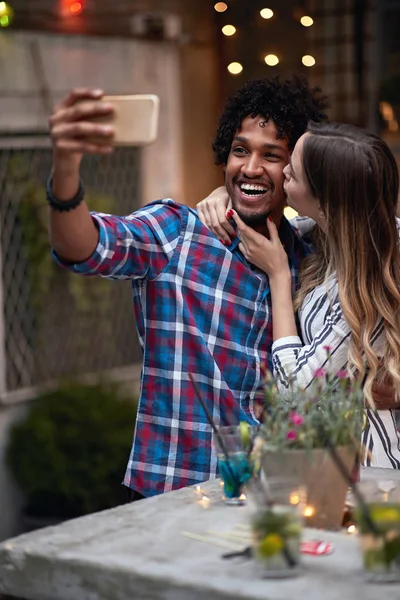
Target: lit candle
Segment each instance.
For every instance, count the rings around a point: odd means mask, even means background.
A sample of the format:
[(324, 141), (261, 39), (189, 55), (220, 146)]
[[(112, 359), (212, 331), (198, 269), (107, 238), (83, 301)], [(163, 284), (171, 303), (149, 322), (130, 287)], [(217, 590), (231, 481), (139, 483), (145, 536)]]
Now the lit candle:
[(347, 530), (349, 534), (353, 534), (357, 532), (355, 525), (353, 524), (349, 526)]
[(304, 516), (307, 517), (311, 517), (315, 514), (315, 510), (313, 506), (309, 505), (305, 507), (304, 512)]

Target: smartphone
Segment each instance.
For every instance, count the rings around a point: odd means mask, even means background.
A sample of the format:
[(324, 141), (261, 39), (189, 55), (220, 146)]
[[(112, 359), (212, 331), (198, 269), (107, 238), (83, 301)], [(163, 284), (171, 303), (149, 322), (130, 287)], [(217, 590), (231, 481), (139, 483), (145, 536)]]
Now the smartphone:
[[(158, 127), (159, 113), (159, 105), (160, 101), (158, 95), (146, 94), (140, 95), (114, 95), (105, 96), (99, 101), (109, 103), (114, 106), (114, 114), (112, 115), (91, 119), (94, 121), (112, 125), (115, 129), (115, 135), (113, 139), (113, 145), (118, 146), (140, 146), (150, 144), (156, 140)], [(92, 140), (97, 142), (101, 140)]]

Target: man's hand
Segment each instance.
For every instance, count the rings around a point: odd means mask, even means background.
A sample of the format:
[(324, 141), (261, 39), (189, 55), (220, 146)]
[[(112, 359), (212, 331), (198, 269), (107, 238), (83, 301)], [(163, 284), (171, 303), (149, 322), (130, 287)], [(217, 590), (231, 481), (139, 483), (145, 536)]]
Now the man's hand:
[[(55, 109), (49, 120), (50, 131), (53, 147), (52, 192), (59, 201), (66, 201), (74, 198), (79, 188), (79, 168), (83, 154), (108, 154), (113, 150), (112, 141), (114, 130), (112, 126), (90, 120), (114, 113), (113, 106), (99, 101), (103, 96), (102, 90), (76, 89), (69, 94)], [(51, 244), (58, 255), (69, 262), (83, 262), (94, 252), (98, 242), (99, 232), (93, 221), (86, 203), (83, 202), (72, 211), (64, 212), (49, 209), (49, 228)]]
[(270, 218), (266, 222), (270, 235), (270, 239), (246, 225), (235, 211), (231, 210), (232, 217), (237, 226), (237, 233), (240, 239), (239, 248), (247, 260), (268, 274), (271, 281), (274, 278), (282, 277), (290, 283), (291, 277), (287, 255), (281, 242), (279, 237), (277, 228), (274, 222)]
[(203, 224), (223, 243), (227, 245), (231, 244), (231, 238), (236, 236), (234, 229), (226, 216), (226, 211), (232, 206), (225, 186), (221, 186), (213, 191), (209, 196), (196, 205), (199, 217)]
[(49, 120), (49, 126), (54, 152), (55, 167), (60, 166), (75, 168), (79, 164), (83, 154), (109, 154), (112, 150), (112, 138), (114, 131), (112, 126), (90, 121), (94, 118), (112, 114), (114, 106), (99, 101), (104, 95), (101, 90), (93, 90), (82, 88), (74, 90), (56, 106)]
[(59, 200), (68, 200), (74, 197), (77, 192), (79, 184), (79, 169), (81, 160), (84, 153), (91, 154), (108, 154), (113, 151), (112, 138), (114, 131), (112, 126), (90, 121), (90, 119), (107, 115), (113, 114), (113, 106), (99, 101), (103, 96), (103, 92), (99, 90), (93, 90), (81, 88), (73, 91), (55, 107), (53, 114), (49, 117), (49, 125), (53, 148), (53, 192)]

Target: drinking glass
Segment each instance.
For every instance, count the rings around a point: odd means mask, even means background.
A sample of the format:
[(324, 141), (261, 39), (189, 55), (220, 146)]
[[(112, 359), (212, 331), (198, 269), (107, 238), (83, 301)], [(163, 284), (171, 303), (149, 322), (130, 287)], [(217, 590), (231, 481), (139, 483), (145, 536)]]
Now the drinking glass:
[(306, 501), (306, 495), (304, 487), (300, 485), (297, 477), (274, 477), (266, 479), (263, 483), (260, 479), (252, 481), (249, 492), (253, 507), (251, 519), (254, 558), (261, 564), (264, 577), (290, 577), (298, 575), (301, 571), (300, 558), (304, 508)]
[(245, 503), (245, 497), (243, 493), (244, 486), (250, 479), (253, 471), (252, 462), (249, 451), (251, 440), (251, 429), (250, 425), (246, 436), (244, 426), (224, 426), (219, 428), (219, 434), (223, 443), (223, 448), (217, 437), (215, 438), (217, 451), (219, 472), (223, 483), (223, 493), (226, 504), (235, 505), (240, 505)]
[(358, 502), (354, 515), (358, 530), (358, 534), (363, 560), (365, 574), (368, 581), (377, 582), (400, 582), (400, 473), (391, 469), (364, 469), (361, 474), (361, 478), (358, 486), (363, 502)]

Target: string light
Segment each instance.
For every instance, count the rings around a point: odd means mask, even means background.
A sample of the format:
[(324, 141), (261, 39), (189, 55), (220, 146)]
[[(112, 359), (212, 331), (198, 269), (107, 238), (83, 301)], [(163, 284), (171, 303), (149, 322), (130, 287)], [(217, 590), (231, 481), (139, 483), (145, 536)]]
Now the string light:
[(273, 17), (274, 13), (271, 9), (267, 8), (265, 8), (260, 11), (260, 14), (263, 19), (269, 19)]
[(300, 22), (304, 27), (308, 27), (312, 26), (314, 22), (312, 18), (310, 16), (306, 16), (306, 15), (301, 17)]
[(240, 74), (243, 70), (243, 66), (239, 63), (237, 62), (233, 62), (229, 64), (227, 68), (230, 73), (234, 75)]
[(302, 58), (302, 62), (304, 66), (310, 67), (314, 66), (316, 63), (316, 61), (314, 57), (310, 55), (304, 55)]
[(269, 54), (264, 57), (264, 59), (265, 63), (269, 66), (275, 66), (279, 63), (279, 59), (276, 55), (272, 54)]
[(72, 2), (69, 8), (70, 12), (75, 15), (77, 15), (81, 13), (83, 9), (82, 2), (78, 0)]
[(235, 34), (236, 32), (236, 28), (232, 25), (225, 25), (222, 29), (222, 33), (226, 36), (231, 36)]
[(0, 1), (0, 27), (5, 28), (11, 25), (13, 19), (14, 13), (13, 9), (7, 3), (2, 1), (1, 3)]
[(224, 2), (217, 2), (214, 6), (214, 8), (217, 12), (221, 13), (225, 12), (228, 8), (228, 5)]

